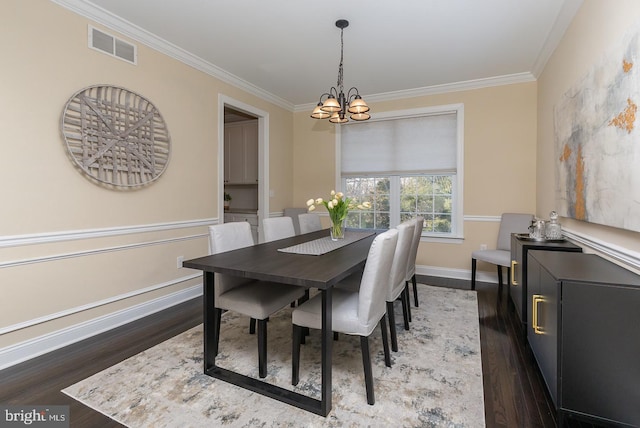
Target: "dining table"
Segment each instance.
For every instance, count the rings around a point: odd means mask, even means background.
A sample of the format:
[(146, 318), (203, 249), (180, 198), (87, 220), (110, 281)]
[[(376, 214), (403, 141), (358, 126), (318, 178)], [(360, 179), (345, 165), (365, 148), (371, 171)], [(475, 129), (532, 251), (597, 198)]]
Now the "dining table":
[[(346, 229), (344, 242), (331, 241), (328, 228), (305, 234), (184, 261), (182, 266), (203, 271), (204, 374), (325, 417), (332, 409), (332, 288), (343, 279), (363, 269), (372, 243), (378, 230)], [(318, 290), (322, 301), (321, 360), (321, 378), (320, 399), (278, 386), (260, 379), (242, 374), (216, 365), (217, 347), (213, 340), (217, 319), (214, 315), (215, 299), (214, 295), (215, 273), (230, 275), (270, 282), (284, 283)]]

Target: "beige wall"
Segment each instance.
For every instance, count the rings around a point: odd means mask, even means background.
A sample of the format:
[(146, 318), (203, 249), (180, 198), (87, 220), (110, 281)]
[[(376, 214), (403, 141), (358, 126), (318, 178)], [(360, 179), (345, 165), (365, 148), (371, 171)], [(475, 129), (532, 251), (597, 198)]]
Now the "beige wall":
[[(417, 261), (418, 265), (465, 270), (470, 270), (470, 253), (484, 243), (495, 249), (498, 225), (495, 221), (478, 221), (478, 217), (497, 217), (503, 212), (535, 212), (536, 132), (536, 83), (532, 82), (391, 101), (370, 103), (372, 116), (379, 112), (462, 103), (464, 108), (464, 215), (469, 218), (464, 223), (464, 243), (445, 243), (421, 242)], [(294, 204), (302, 207), (308, 198), (326, 195), (335, 185), (335, 125), (309, 118), (309, 112), (295, 113), (294, 124), (294, 183), (293, 196)], [(496, 268), (482, 265), (478, 268), (492, 271)]]
[[(75, 231), (100, 231), (178, 222), (216, 221), (218, 210), (218, 95), (224, 94), (268, 113), (271, 162), (269, 166), (271, 187), (279, 190), (271, 200), (271, 211), (280, 211), (291, 204), (292, 186), (292, 113), (138, 43), (138, 62), (135, 66), (87, 48), (87, 20), (47, 0), (5, 0), (0, 3), (0, 50), (4, 53), (0, 83), (0, 128), (2, 132), (0, 238), (34, 236)], [(206, 254), (208, 248), (205, 225), (148, 232), (135, 232), (99, 237), (84, 237), (57, 242), (29, 244), (23, 243), (0, 246), (0, 329), (26, 322), (27, 327), (0, 335), (0, 349), (7, 346), (198, 284), (198, 279), (188, 279), (195, 271), (176, 268), (176, 258), (181, 254), (186, 259)], [(155, 183), (140, 189), (128, 191), (111, 190), (92, 183), (76, 170), (67, 155), (60, 129), (62, 108), (74, 92), (94, 84), (110, 84), (124, 87), (144, 96), (156, 105), (166, 122), (172, 139), (171, 159), (165, 172)], [(96, 308), (73, 313), (80, 308), (97, 304)], [(44, 322), (31, 326), (27, 324), (42, 317)]]
[[(556, 155), (554, 149), (554, 107), (565, 93), (582, 79), (593, 65), (602, 59), (611, 46), (617, 44), (632, 27), (638, 28), (640, 21), (640, 2), (633, 0), (620, 0), (613, 2), (602, 0), (586, 0), (577, 14), (539, 79), (538, 87), (537, 202), (537, 213), (544, 218), (555, 206), (556, 166)], [(619, 229), (568, 219), (562, 219), (563, 226), (572, 231), (590, 240), (618, 250), (640, 252), (640, 234)]]
[[(27, 237), (74, 231), (102, 231), (177, 222), (215, 221), (219, 208), (217, 192), (218, 97), (221, 93), (268, 113), (269, 117), (271, 212), (278, 212), (289, 206), (302, 206), (308, 198), (324, 195), (335, 186), (335, 125), (310, 119), (307, 111), (295, 114), (139, 44), (139, 61), (136, 67), (87, 48), (87, 20), (47, 0), (5, 0), (0, 3), (0, 47), (4, 55), (0, 91), (2, 207), (0, 214), (0, 243), (13, 236)], [(464, 241), (460, 243), (422, 242), (416, 263), (468, 276), (470, 253), (484, 243), (494, 247), (498, 228), (495, 218), (507, 211), (534, 212), (545, 218), (554, 205), (553, 107), (561, 95), (640, 17), (640, 3), (634, 0), (617, 0), (615, 9), (607, 0), (587, 0), (537, 82), (370, 103), (373, 116), (378, 112), (460, 103), (464, 104), (465, 123), (464, 172)], [(199, 226), (144, 232), (134, 232), (33, 244), (25, 243), (0, 245), (0, 329), (40, 319), (45, 321), (0, 335), (0, 349), (198, 284), (199, 280), (188, 277), (193, 271), (176, 268), (176, 256), (195, 257), (207, 252), (206, 227)], [(122, 86), (149, 98), (160, 109), (172, 136), (172, 156), (165, 174), (151, 186), (131, 191), (114, 191), (95, 185), (83, 177), (68, 159), (59, 127), (62, 108), (70, 96), (80, 88), (101, 83)], [(640, 234), (562, 219), (565, 226), (594, 239), (632, 251), (640, 252)], [(98, 307), (77, 312), (85, 305)], [(493, 267), (483, 265), (478, 267), (493, 272)]]

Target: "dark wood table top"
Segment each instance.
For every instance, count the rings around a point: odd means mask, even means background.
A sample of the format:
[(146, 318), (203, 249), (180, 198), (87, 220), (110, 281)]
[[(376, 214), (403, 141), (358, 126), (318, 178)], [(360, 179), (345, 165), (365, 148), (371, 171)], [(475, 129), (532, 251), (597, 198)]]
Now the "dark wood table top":
[(306, 287), (325, 289), (329, 288), (348, 276), (364, 268), (370, 246), (376, 235), (372, 235), (338, 249), (319, 256), (284, 253), (277, 250), (327, 236), (329, 233), (328, 229), (318, 231), (231, 251), (184, 261), (182, 266), (209, 272), (215, 272), (267, 281), (271, 281)]

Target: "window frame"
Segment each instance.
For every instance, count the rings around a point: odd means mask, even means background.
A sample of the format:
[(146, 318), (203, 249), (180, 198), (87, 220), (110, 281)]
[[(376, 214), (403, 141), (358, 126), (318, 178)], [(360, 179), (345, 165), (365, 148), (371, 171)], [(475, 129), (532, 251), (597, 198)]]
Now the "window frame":
[[(456, 171), (454, 175), (454, 191), (452, 197), (452, 230), (450, 234), (423, 232), (423, 238), (436, 242), (460, 242), (464, 237), (463, 225), (464, 221), (463, 200), (464, 184), (464, 103), (453, 104), (383, 112), (377, 113), (369, 121), (399, 119), (448, 113), (456, 113)], [(351, 126), (347, 124), (338, 125), (335, 140), (335, 175), (336, 189), (344, 189), (346, 181), (342, 178), (341, 157), (341, 126)], [(395, 227), (399, 218), (400, 209), (398, 203), (397, 215), (391, 214), (391, 226)], [(443, 175), (437, 171), (423, 171), (427, 175)], [(371, 176), (380, 176), (380, 174), (372, 172)], [(397, 177), (415, 174), (408, 173)], [(398, 197), (399, 195), (399, 178), (398, 180)]]

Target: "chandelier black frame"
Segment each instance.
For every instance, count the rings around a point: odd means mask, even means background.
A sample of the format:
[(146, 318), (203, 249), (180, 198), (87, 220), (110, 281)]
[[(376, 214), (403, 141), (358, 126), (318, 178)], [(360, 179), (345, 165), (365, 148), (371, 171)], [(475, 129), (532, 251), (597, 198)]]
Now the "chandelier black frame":
[[(315, 119), (324, 119), (328, 118), (331, 123), (345, 123), (349, 121), (347, 117), (347, 112), (351, 114), (350, 119), (357, 121), (361, 121), (368, 120), (371, 116), (367, 113), (370, 109), (359, 93), (356, 87), (351, 87), (345, 96), (343, 85), (343, 31), (349, 24), (348, 20), (340, 19), (335, 24), (341, 31), (341, 51), (337, 83), (337, 87), (331, 87), (330, 91), (321, 95), (320, 100), (310, 116)], [(325, 95), (326, 99), (323, 102)]]

